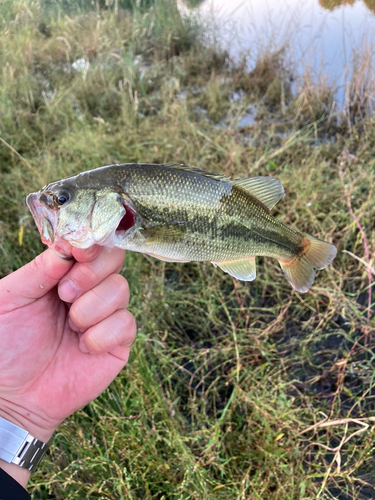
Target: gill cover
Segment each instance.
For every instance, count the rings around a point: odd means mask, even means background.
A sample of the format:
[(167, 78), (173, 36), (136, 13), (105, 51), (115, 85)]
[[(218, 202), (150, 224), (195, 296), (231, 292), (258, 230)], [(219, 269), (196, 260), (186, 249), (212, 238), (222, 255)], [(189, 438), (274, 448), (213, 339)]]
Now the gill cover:
[(120, 195), (112, 190), (108, 188), (97, 192), (91, 189), (83, 189), (77, 192), (77, 195), (68, 203), (63, 205), (59, 210), (59, 218), (56, 233), (57, 237), (67, 240), (74, 246), (78, 248), (85, 249), (95, 244), (102, 244), (113, 236), (117, 227), (125, 213), (125, 210), (122, 204)]
[(90, 229), (96, 243), (100, 244), (109, 238), (113, 237), (115, 232), (126, 212), (125, 208), (121, 202), (119, 194), (113, 192), (104, 195), (97, 200), (94, 206), (91, 217), (90, 225)]

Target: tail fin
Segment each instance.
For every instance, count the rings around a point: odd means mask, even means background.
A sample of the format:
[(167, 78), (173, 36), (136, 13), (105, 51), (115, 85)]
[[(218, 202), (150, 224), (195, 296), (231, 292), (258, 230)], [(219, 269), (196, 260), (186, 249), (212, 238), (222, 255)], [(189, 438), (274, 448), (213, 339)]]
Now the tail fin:
[(279, 262), (282, 269), (288, 280), (294, 289), (300, 292), (307, 292), (312, 285), (315, 277), (315, 270), (320, 270), (325, 268), (332, 262), (336, 255), (337, 251), (336, 247), (326, 242), (313, 237), (309, 235), (305, 235), (302, 245), (303, 250), (290, 261)]

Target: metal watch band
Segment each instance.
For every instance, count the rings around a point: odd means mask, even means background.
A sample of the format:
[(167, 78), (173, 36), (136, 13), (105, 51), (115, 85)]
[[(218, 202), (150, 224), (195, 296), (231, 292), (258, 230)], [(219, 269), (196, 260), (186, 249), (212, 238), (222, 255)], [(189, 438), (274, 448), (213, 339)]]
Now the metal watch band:
[(45, 443), (31, 436), (27, 431), (0, 417), (0, 459), (8, 463), (13, 463), (32, 472), (36, 469), (41, 459), (49, 447), (49, 442)]

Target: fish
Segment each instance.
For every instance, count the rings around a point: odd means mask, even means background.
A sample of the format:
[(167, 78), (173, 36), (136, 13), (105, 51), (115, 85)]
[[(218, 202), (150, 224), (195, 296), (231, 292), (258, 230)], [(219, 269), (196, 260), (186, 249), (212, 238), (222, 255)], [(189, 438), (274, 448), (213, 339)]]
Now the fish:
[(256, 256), (276, 258), (288, 281), (296, 291), (304, 293), (311, 288), (317, 271), (326, 268), (335, 258), (337, 250), (334, 245), (290, 228), (271, 215), (271, 210), (285, 194), (282, 184), (275, 178), (263, 176), (232, 180), (226, 176), (179, 164), (116, 164), (93, 169), (49, 184), (37, 192), (28, 195), (26, 201), (38, 227), (42, 241), (62, 257), (71, 258), (73, 247), (86, 249), (95, 244), (108, 247), (116, 247), (145, 254), (167, 262), (210, 262), (235, 278), (249, 282), (256, 278)]

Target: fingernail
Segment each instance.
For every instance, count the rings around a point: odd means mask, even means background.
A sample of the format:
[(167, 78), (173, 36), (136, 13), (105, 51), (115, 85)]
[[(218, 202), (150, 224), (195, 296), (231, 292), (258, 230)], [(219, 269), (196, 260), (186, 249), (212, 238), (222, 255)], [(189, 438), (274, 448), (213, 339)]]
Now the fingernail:
[(70, 302), (70, 303), (74, 301), (78, 294), (78, 291), (71, 281), (68, 280), (60, 282), (59, 289), (58, 288), (60, 299), (66, 302)]
[(88, 256), (90, 256), (96, 253), (98, 249), (97, 250), (97, 246), (93, 245), (95, 246), (92, 246), (86, 249), (82, 249), (83, 252)]
[(97, 245), (93, 245), (95, 246), (90, 247), (87, 249), (80, 249), (76, 248), (73, 250), (73, 254), (75, 258), (78, 262), (85, 262), (90, 261), (97, 257), (100, 253), (102, 249), (103, 248)]
[(83, 341), (82, 340), (79, 344), (79, 346), (80, 350), (84, 353), (88, 353), (90, 352)]

